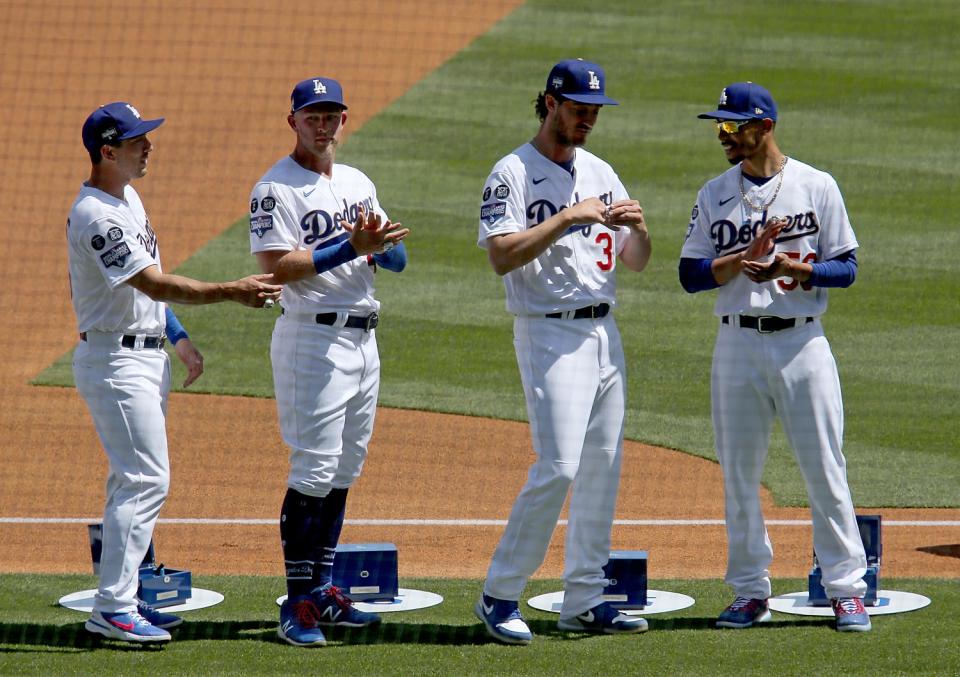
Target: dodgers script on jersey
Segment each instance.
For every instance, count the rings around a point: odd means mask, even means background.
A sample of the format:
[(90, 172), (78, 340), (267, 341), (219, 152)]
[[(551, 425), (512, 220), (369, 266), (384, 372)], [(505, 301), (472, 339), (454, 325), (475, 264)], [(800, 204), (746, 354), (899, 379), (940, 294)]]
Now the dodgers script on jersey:
[[(271, 250), (312, 250), (336, 245), (349, 238), (349, 233), (342, 228), (340, 221), (354, 223), (361, 204), (367, 212), (374, 211), (386, 222), (387, 216), (378, 203), (375, 186), (369, 178), (356, 168), (334, 163), (332, 179), (304, 168), (288, 156), (278, 161), (256, 184), (251, 194), (250, 241), (252, 253)], [(380, 305), (373, 295), (374, 269), (363, 256), (320, 274), (284, 284), (280, 302), (288, 311), (312, 313), (330, 311), (365, 315), (378, 310)]]
[[(776, 240), (775, 253), (783, 252), (792, 258), (807, 263), (827, 260), (858, 247), (838, 186), (829, 174), (790, 158), (785, 167), (781, 191), (767, 210), (761, 214), (747, 207), (740, 193), (740, 164), (702, 186), (693, 209), (681, 255), (686, 258), (715, 258), (745, 250), (766, 220), (775, 217), (785, 218), (788, 222)], [(827, 308), (827, 291), (786, 277), (757, 284), (741, 274), (719, 288), (715, 309), (715, 315), (771, 315), (786, 318), (820, 316)], [(771, 199), (777, 182), (774, 178), (760, 187), (743, 178), (743, 187), (748, 198), (756, 205), (762, 205)]]
[[(92, 331), (158, 335), (165, 330), (165, 307), (131, 286), (122, 284), (151, 264), (161, 268), (157, 240), (137, 192), (127, 184), (122, 200), (98, 189), (83, 185), (72, 207), (67, 223), (68, 254), (72, 302), (77, 316), (79, 332)], [(96, 262), (95, 266), (88, 265), (91, 260)]]
[[(484, 186), (480, 211), (478, 244), (485, 248), (489, 237), (533, 228), (565, 208), (588, 198), (597, 197), (607, 205), (628, 198), (626, 190), (610, 165), (582, 148), (576, 148), (572, 174), (537, 151), (528, 142), (501, 159), (494, 167)], [(624, 247), (629, 231), (626, 227), (614, 231), (601, 223), (574, 225), (533, 261), (504, 275), (507, 311), (517, 315), (535, 315), (570, 310), (603, 302), (615, 305), (615, 269), (617, 256)]]

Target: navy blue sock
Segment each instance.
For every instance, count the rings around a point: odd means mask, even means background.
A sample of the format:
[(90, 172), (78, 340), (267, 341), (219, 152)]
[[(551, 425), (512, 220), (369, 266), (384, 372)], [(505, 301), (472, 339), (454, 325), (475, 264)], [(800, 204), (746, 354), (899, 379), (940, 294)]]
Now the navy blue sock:
[(332, 574), (335, 551), (342, 529), (345, 512), (345, 507), (348, 489), (332, 489), (323, 502), (318, 518), (319, 527), (318, 532), (317, 548), (315, 554), (318, 565), (313, 568), (312, 588), (316, 589), (332, 581)]
[(285, 563), (287, 593), (289, 598), (308, 594), (314, 587), (312, 582), (320, 560), (316, 555), (316, 547), (322, 527), (321, 515), (324, 499), (305, 495), (293, 489), (288, 488), (282, 507), (280, 523), (281, 542)]

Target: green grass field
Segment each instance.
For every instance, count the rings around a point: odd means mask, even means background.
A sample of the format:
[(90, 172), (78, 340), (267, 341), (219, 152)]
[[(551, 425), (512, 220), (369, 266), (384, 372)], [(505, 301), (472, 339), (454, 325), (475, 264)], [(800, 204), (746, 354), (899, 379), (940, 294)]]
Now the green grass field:
[[(640, 276), (621, 272), (618, 316), (630, 371), (627, 437), (713, 458), (709, 400), (709, 368), (716, 323), (711, 311), (715, 293), (686, 295), (677, 283), (676, 266), (689, 211), (700, 185), (727, 167), (711, 125), (694, 116), (713, 107), (724, 84), (750, 78), (770, 88), (781, 107), (778, 137), (785, 153), (832, 172), (841, 186), (861, 246), (859, 279), (851, 289), (833, 291), (824, 323), (839, 363), (846, 405), (846, 451), (854, 500), (860, 506), (960, 506), (960, 447), (955, 443), (960, 409), (960, 325), (957, 295), (960, 198), (957, 163), (960, 55), (948, 26), (960, 27), (955, 2), (829, 2), (737, 3), (734, 8), (699, 1), (639, 3), (607, 1), (584, 6), (579, 2), (529, 2), (418, 85), (348, 140), (337, 158), (370, 174), (390, 215), (412, 228), (407, 272), (378, 276), (378, 295), (385, 305), (378, 335), (383, 363), (382, 405), (524, 420), (525, 414), (501, 283), (476, 245), (479, 191), (495, 159), (532, 137), (537, 125), (531, 104), (552, 62), (578, 54), (606, 66), (609, 92), (623, 104), (603, 111), (589, 147), (612, 163), (647, 215), (656, 249), (649, 269)], [(272, 314), (221, 307), (179, 308), (178, 313), (207, 358), (207, 372), (192, 391), (272, 396), (268, 351)], [(204, 278), (226, 278), (254, 270), (244, 218), (182, 266), (179, 272)], [(805, 505), (805, 489), (780, 431), (776, 432), (764, 481), (782, 505)], [(40, 383), (70, 384), (68, 355), (37, 379)]]
[[(197, 577), (196, 585), (224, 593), (223, 604), (183, 614), (186, 621), (166, 648), (141, 648), (110, 641), (96, 641), (81, 629), (86, 615), (55, 606), (63, 594), (94, 586), (92, 576), (0, 575), (0, 674), (290, 674), (305, 673), (365, 675), (465, 675), (469, 674), (554, 675), (711, 675), (715, 674), (770, 675), (845, 675), (956, 674), (960, 669), (953, 624), (942, 622), (960, 612), (960, 588), (952, 581), (898, 579), (884, 582), (884, 589), (915, 592), (935, 600), (931, 606), (906, 614), (874, 617), (872, 633), (836, 633), (827, 619), (774, 613), (773, 622), (747, 631), (715, 630), (712, 624), (716, 614), (729, 600), (725, 586), (718, 581), (651, 581), (650, 588), (684, 593), (697, 600), (693, 607), (667, 614), (647, 616), (651, 629), (644, 635), (596, 637), (558, 631), (555, 615), (523, 607), (536, 638), (529, 647), (510, 647), (491, 642), (471, 612), (480, 581), (402, 580), (401, 587), (433, 591), (445, 597), (442, 605), (418, 611), (385, 614), (381, 630), (329, 633), (327, 648), (309, 650), (291, 647), (276, 639), (276, 597), (283, 593), (282, 580), (251, 577)], [(529, 596), (560, 589), (559, 581), (537, 580), (528, 587)], [(805, 580), (776, 580), (775, 592), (782, 593), (805, 589)]]

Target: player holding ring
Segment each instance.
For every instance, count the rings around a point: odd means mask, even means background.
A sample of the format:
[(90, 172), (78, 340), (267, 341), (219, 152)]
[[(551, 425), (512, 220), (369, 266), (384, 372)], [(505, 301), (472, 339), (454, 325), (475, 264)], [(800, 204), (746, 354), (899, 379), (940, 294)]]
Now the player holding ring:
[(620, 478), (626, 393), (624, 356), (619, 332), (611, 312), (616, 296), (615, 270), (618, 258), (630, 271), (644, 270), (652, 248), (640, 203), (630, 198), (611, 166), (583, 148), (603, 106), (618, 103), (605, 95), (605, 75), (599, 65), (580, 60), (567, 60), (554, 65), (535, 107), (542, 125), (534, 138), (497, 162), (485, 183), (481, 202), (478, 244), (486, 249), (491, 265), (504, 280), (508, 311), (514, 314), (514, 343), (526, 399), (536, 460), (518, 497), (489, 567), (481, 597), (474, 608), (492, 638), (509, 644), (529, 644), (533, 637), (519, 610), (518, 601), (529, 578), (541, 565), (566, 496), (572, 490), (565, 548), (564, 599), (558, 624), (561, 629), (581, 632), (628, 633), (647, 630), (645, 619), (621, 614), (602, 600), (603, 567), (609, 558), (612, 522)]
[(723, 89), (718, 109), (698, 116), (716, 121), (719, 141), (732, 168), (700, 188), (678, 266), (681, 284), (689, 293), (719, 288), (714, 313), (721, 319), (712, 365), (712, 412), (717, 454), (723, 471), (728, 549), (727, 581), (737, 597), (718, 618), (718, 627), (745, 628), (770, 618), (767, 600), (771, 593), (769, 567), (773, 554), (761, 511), (759, 490), (774, 417), (778, 415), (807, 486), (812, 518), (814, 548), (823, 572), (823, 582), (834, 609), (837, 631), (868, 631), (872, 625), (862, 603), (866, 559), (856, 520), (842, 453), (843, 409), (837, 368), (819, 319), (826, 310), (828, 287), (849, 287), (856, 277), (856, 240), (836, 181), (828, 174), (782, 154), (776, 142), (777, 107), (768, 91), (752, 82), (740, 82)]

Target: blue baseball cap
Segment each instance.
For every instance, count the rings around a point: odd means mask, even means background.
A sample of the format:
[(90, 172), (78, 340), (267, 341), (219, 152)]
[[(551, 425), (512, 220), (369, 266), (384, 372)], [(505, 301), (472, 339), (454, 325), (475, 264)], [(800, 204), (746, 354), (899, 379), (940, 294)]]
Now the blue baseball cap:
[(606, 105), (618, 105), (617, 101), (605, 96), (605, 75), (603, 69), (597, 64), (579, 59), (571, 59), (559, 62), (552, 69), (547, 79), (545, 93), (550, 95), (559, 96), (580, 103)]
[(717, 110), (697, 115), (701, 119), (732, 120), (763, 119), (767, 118), (777, 121), (777, 107), (769, 91), (760, 85), (748, 81), (735, 83), (724, 88), (721, 94)]
[(341, 84), (332, 78), (317, 77), (301, 81), (295, 86), (291, 95), (291, 112), (295, 112), (307, 106), (319, 103), (331, 103), (339, 106), (344, 109), (348, 108), (343, 102), (343, 94)]
[(120, 141), (143, 135), (157, 128), (164, 122), (164, 118), (149, 120), (144, 120), (137, 109), (131, 104), (124, 102), (114, 102), (102, 106), (89, 115), (82, 128), (82, 137), (85, 148), (92, 153), (97, 153), (104, 144), (114, 144)]

